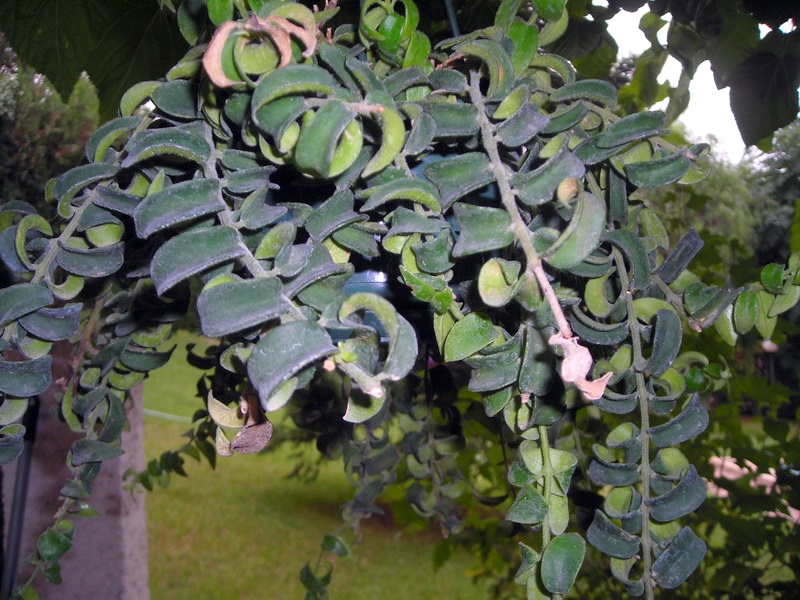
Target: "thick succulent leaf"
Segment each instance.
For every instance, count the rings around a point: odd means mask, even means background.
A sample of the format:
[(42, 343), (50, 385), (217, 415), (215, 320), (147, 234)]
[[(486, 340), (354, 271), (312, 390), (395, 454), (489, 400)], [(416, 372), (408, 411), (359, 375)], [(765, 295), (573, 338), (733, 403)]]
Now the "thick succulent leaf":
[(151, 349), (137, 348), (129, 344), (120, 356), (119, 360), (122, 365), (129, 370), (141, 373), (147, 373), (157, 369), (165, 365), (169, 360), (175, 347), (163, 352), (157, 351)]
[(519, 174), (514, 176), (511, 182), (517, 192), (520, 201), (529, 206), (536, 206), (551, 201), (554, 197), (559, 184), (566, 179), (570, 178), (581, 179), (585, 173), (584, 165), (568, 148), (566, 143), (555, 155), (542, 165), (530, 173)]
[(586, 547), (584, 539), (577, 533), (566, 533), (553, 538), (544, 549), (540, 570), (543, 584), (547, 590), (554, 594), (565, 594), (569, 592), (582, 565), (585, 554)]
[(108, 246), (86, 249), (82, 249), (69, 246), (59, 241), (59, 250), (56, 256), (57, 264), (66, 271), (74, 275), (93, 278), (107, 276), (116, 272), (122, 267), (124, 259), (124, 243), (119, 243)]
[(631, 290), (644, 289), (649, 284), (650, 280), (651, 271), (646, 249), (639, 238), (630, 231), (626, 229), (618, 229), (603, 234), (603, 240), (611, 242), (621, 250), (631, 270), (630, 287)]
[(544, 114), (533, 104), (525, 104), (512, 116), (502, 122), (497, 128), (497, 134), (501, 143), (509, 147), (517, 147), (526, 144), (536, 135), (550, 123), (549, 117)]
[(63, 202), (67, 202), (81, 190), (93, 184), (110, 178), (116, 175), (120, 170), (119, 166), (102, 163), (91, 163), (72, 168), (68, 171), (56, 179), (53, 189), (53, 194), (55, 198), (59, 200), (60, 207)]
[(288, 96), (312, 96), (316, 95), (325, 96), (331, 96), (337, 86), (332, 75), (326, 70), (319, 66), (307, 64), (293, 64), (273, 71), (262, 78), (253, 92), (251, 104), (254, 115), (261, 108), (274, 100)]
[(210, 227), (186, 231), (165, 242), (155, 253), (151, 262), (151, 275), (158, 294), (162, 295), (172, 287), (191, 276), (241, 256), (247, 251), (235, 230), (227, 227)]
[(443, 353), (445, 361), (452, 362), (458, 361), (473, 355), (487, 346), (497, 338), (499, 333), (489, 318), (479, 313), (474, 312), (467, 315), (457, 322), (450, 331), (445, 340)]
[(75, 304), (69, 304), (56, 308), (42, 308), (19, 319), (20, 325), (28, 332), (39, 338), (50, 341), (66, 340), (77, 332), (80, 326), (79, 320), (82, 304)]
[(17, 459), (22, 452), (24, 447), (24, 437), (26, 432), (26, 428), (19, 424), (10, 424), (0, 428), (0, 465), (8, 464)]
[(105, 123), (92, 133), (87, 142), (85, 150), (85, 156), (89, 161), (97, 163), (102, 162), (107, 150), (120, 138), (130, 133), (143, 119), (139, 116), (129, 116), (114, 119)]
[(650, 516), (654, 521), (665, 522), (672, 521), (688, 514), (697, 509), (705, 501), (707, 490), (706, 482), (699, 476), (694, 466), (690, 466), (677, 485), (671, 490), (655, 498), (646, 501), (650, 508)]
[(321, 244), (312, 244), (305, 245), (310, 247), (310, 251), (299, 273), (290, 279), (284, 281), (284, 294), (287, 298), (291, 298), (309, 286), (330, 277), (337, 276), (353, 270), (352, 265), (335, 263), (327, 249)]
[(424, 171), (425, 177), (438, 188), (441, 199), (442, 211), (446, 211), (454, 202), (470, 193), (483, 187), (494, 181), (494, 176), (491, 165), (485, 153), (466, 153), (448, 157), (425, 166)]
[(548, 508), (547, 503), (540, 493), (533, 487), (529, 486), (522, 489), (518, 494), (514, 502), (506, 514), (506, 520), (518, 523), (531, 525), (541, 523), (547, 514)]
[(200, 327), (205, 335), (213, 338), (220, 337), (255, 327), (277, 317), (291, 309), (288, 301), (283, 294), (283, 287), (277, 277), (265, 277), (263, 278), (226, 282), (204, 289), (197, 300), (197, 312), (200, 319)]
[(656, 322), (653, 340), (653, 350), (646, 367), (652, 377), (659, 377), (670, 367), (680, 351), (682, 336), (682, 326), (679, 315), (672, 310), (660, 309), (656, 315)]
[[(302, 171), (326, 178), (341, 174), (357, 157), (361, 149), (361, 136), (351, 135), (348, 126), (355, 120), (356, 113), (349, 109), (345, 103), (336, 99), (330, 99), (314, 113), (309, 113), (310, 118), (303, 126), (293, 152), (293, 162)], [(351, 139), (358, 142), (347, 146), (346, 153), (342, 155), (342, 159), (337, 160), (341, 152), (340, 148), (345, 148), (345, 139)]]
[(661, 134), (665, 123), (666, 115), (660, 111), (645, 111), (626, 116), (612, 124), (597, 138), (597, 145), (602, 148), (610, 148), (627, 144), (633, 141)]
[(637, 463), (614, 463), (608, 462), (598, 457), (596, 452), (596, 455), (589, 467), (589, 476), (593, 481), (599, 485), (626, 486), (634, 483), (639, 480), (639, 468)]
[(541, 331), (532, 327), (526, 327), (525, 348), (522, 365), (520, 369), (518, 384), (521, 392), (532, 394), (536, 396), (544, 396), (550, 389), (556, 375), (556, 359)]
[(193, 119), (198, 117), (198, 89), (196, 81), (178, 79), (171, 81), (167, 81), (151, 94), (151, 99), (158, 109), (171, 116), (181, 119)]
[(652, 575), (658, 585), (666, 589), (674, 589), (686, 580), (697, 567), (705, 556), (707, 549), (705, 542), (696, 536), (690, 528), (684, 527), (654, 562), (652, 566)]
[(41, 285), (28, 283), (18, 283), (0, 290), (0, 326), (3, 326), (25, 315), (36, 311), (53, 303), (53, 295), (47, 288)]
[(186, 127), (177, 126), (136, 132), (131, 137), (124, 148), (128, 153), (122, 163), (122, 167), (126, 168), (138, 163), (155, 157), (164, 156), (178, 157), (203, 165), (209, 160), (212, 148), (205, 136), (205, 127), (186, 126)]
[(641, 188), (659, 188), (677, 182), (686, 174), (692, 165), (692, 161), (681, 151), (668, 156), (646, 161), (638, 162), (625, 165), (625, 173), (630, 182)]
[(503, 99), (511, 89), (515, 80), (514, 67), (511, 58), (501, 45), (490, 39), (476, 39), (457, 45), (454, 51), (465, 55), (477, 58), (483, 62), (488, 68), (489, 81), (486, 93), (487, 100), (491, 101)]
[(441, 207), (438, 189), (428, 181), (416, 178), (403, 178), (401, 179), (394, 179), (375, 188), (370, 195), (368, 200), (360, 209), (365, 212), (373, 210), (390, 201), (409, 201), (422, 205), (437, 213), (441, 212)]
[(72, 466), (76, 467), (86, 463), (99, 462), (115, 458), (120, 456), (125, 453), (121, 448), (102, 441), (90, 439), (80, 439), (73, 443), (71, 449), (71, 457), (70, 461)]
[(321, 242), (336, 230), (352, 223), (365, 220), (365, 216), (354, 212), (354, 200), (352, 192), (345, 190), (335, 193), (309, 215), (304, 224), (305, 228), (314, 240)]
[(435, 138), (455, 138), (472, 136), (478, 132), (478, 109), (474, 105), (466, 103), (434, 102), (424, 102), (423, 107), (424, 111), (433, 118), (436, 126)]
[(588, 113), (588, 108), (582, 101), (557, 109), (549, 115), (550, 123), (543, 128), (542, 133), (548, 135), (554, 135), (571, 129), (576, 125), (581, 122)]
[(513, 243), (514, 239), (511, 229), (511, 216), (504, 210), (490, 207), (461, 203), (457, 203), (453, 209), (460, 231), (452, 253), (454, 257), (459, 257), (504, 248)]
[(688, 266), (690, 262), (702, 248), (704, 244), (696, 230), (692, 229), (684, 235), (675, 246), (673, 250), (659, 267), (656, 272), (666, 284), (672, 284), (678, 277)]
[(137, 235), (144, 239), (156, 232), (197, 218), (209, 214), (219, 212), (228, 208), (223, 200), (218, 179), (195, 179), (168, 186), (157, 192), (148, 195), (138, 204), (133, 214)]
[(705, 430), (708, 424), (709, 418), (707, 411), (700, 401), (699, 395), (695, 393), (680, 414), (668, 422), (658, 426), (652, 427), (648, 430), (652, 443), (659, 448), (673, 446), (697, 436)]
[(625, 531), (610, 521), (604, 513), (598, 509), (594, 514), (594, 518), (587, 531), (587, 540), (596, 548), (605, 554), (613, 557), (625, 559), (634, 557), (638, 552), (640, 545), (640, 538)]
[(27, 398), (39, 394), (48, 388), (52, 379), (51, 375), (52, 357), (48, 355), (31, 360), (21, 361), (0, 361), (0, 390), (11, 397)]
[(557, 268), (566, 269), (573, 267), (584, 261), (597, 247), (605, 230), (606, 211), (604, 202), (589, 192), (585, 192), (578, 197), (573, 216), (567, 227), (555, 241), (540, 253), (542, 258), (549, 264)]
[(292, 321), (278, 326), (266, 333), (256, 344), (247, 363), (248, 375), (260, 398), (262, 406), (266, 407), (266, 403), (282, 384), (306, 367), (337, 352), (337, 348), (333, 345), (327, 332), (315, 322), (307, 321)]
[(550, 101), (554, 103), (558, 103), (577, 100), (588, 100), (605, 106), (614, 107), (617, 101), (617, 90), (612, 84), (601, 80), (587, 79), (570, 83), (554, 91), (550, 97)]
[(517, 379), (519, 372), (519, 363), (521, 356), (521, 342), (518, 334), (500, 346), (490, 346), (484, 349), (482, 353), (468, 358), (465, 361), (472, 370), (468, 387), (472, 391), (488, 391), (497, 390), (513, 384)]

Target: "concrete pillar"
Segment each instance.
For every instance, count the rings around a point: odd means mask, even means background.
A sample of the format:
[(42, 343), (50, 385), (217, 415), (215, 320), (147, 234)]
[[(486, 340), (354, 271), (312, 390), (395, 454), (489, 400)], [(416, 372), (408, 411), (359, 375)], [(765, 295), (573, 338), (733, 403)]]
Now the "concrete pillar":
[[(143, 494), (132, 495), (122, 489), (122, 476), (128, 468), (144, 469), (143, 426), (141, 391), (140, 385), (134, 391), (133, 408), (129, 414), (131, 429), (123, 433), (122, 440), (126, 454), (119, 458), (104, 462), (101, 472), (93, 484), (92, 495), (88, 501), (100, 514), (93, 517), (74, 517), (75, 528), (73, 548), (61, 559), (62, 584), (58, 586), (47, 583), (40, 576), (35, 586), (42, 600), (147, 600), (149, 596), (145, 499)], [(59, 505), (59, 491), (67, 478), (66, 458), (69, 448), (76, 437), (63, 422), (54, 417), (56, 404), (53, 394), (49, 391), (43, 394), (33, 455), (23, 529), (23, 538), (17, 578), (17, 583), (26, 581), (32, 569), (24, 560), (33, 553), (38, 535), (52, 523), (52, 517)], [(7, 528), (16, 468), (16, 463), (3, 467), (3, 501)]]

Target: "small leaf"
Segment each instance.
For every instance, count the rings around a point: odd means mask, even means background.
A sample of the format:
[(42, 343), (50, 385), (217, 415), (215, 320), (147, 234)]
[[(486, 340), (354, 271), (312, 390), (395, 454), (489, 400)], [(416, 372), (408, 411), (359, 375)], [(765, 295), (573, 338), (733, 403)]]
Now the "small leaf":
[(662, 309), (657, 312), (652, 354), (646, 366), (652, 377), (660, 377), (671, 365), (680, 350), (682, 338), (682, 327), (680, 319), (675, 311)]
[(638, 553), (640, 545), (640, 538), (625, 531), (610, 521), (603, 512), (597, 509), (594, 514), (594, 518), (587, 531), (587, 540), (597, 549), (610, 556), (624, 559), (631, 558)]
[(478, 109), (474, 105), (466, 103), (434, 102), (430, 101), (423, 104), (424, 111), (433, 118), (436, 128), (434, 139), (449, 138), (460, 138), (472, 136), (478, 132)]
[(605, 203), (592, 194), (585, 191), (578, 199), (574, 214), (567, 227), (561, 234), (557, 240), (541, 252), (542, 258), (549, 264), (557, 268), (566, 269), (576, 266), (589, 256), (597, 247), (605, 230), (605, 222), (606, 218)]
[(647, 501), (650, 508), (650, 517), (656, 521), (665, 522), (672, 521), (688, 514), (697, 509), (705, 501), (707, 489), (705, 481), (699, 476), (694, 466), (690, 466), (677, 485), (669, 491)]
[(652, 566), (652, 575), (658, 585), (666, 589), (674, 589), (684, 582), (699, 565), (705, 556), (707, 549), (706, 544), (692, 532), (690, 528), (684, 527), (655, 561)]
[(329, 96), (333, 94), (336, 83), (332, 75), (326, 70), (319, 66), (307, 64), (292, 64), (273, 71), (262, 78), (254, 90), (251, 102), (252, 110), (254, 115), (261, 108), (274, 100), (288, 96), (298, 96), (302, 95), (313, 96)]
[(647, 161), (625, 164), (625, 173), (630, 182), (641, 188), (658, 188), (674, 183), (683, 177), (692, 165), (692, 161), (681, 151), (668, 156)]
[(695, 393), (681, 413), (669, 422), (649, 429), (650, 439), (655, 446), (661, 448), (672, 446), (695, 437), (704, 431), (708, 424), (708, 413), (701, 403), (699, 395)]
[(204, 164), (209, 160), (212, 148), (204, 136), (207, 127), (178, 126), (135, 132), (128, 141), (125, 147), (127, 155), (122, 162), (122, 167), (127, 168), (135, 164), (154, 157), (167, 156), (175, 156), (189, 160), (199, 164)]
[(489, 160), (484, 153), (468, 152), (433, 162), (424, 167), (424, 176), (438, 188), (441, 199), (442, 211), (446, 211), (455, 201), (485, 186), (494, 181), (494, 175)]
[(48, 388), (51, 382), (51, 375), (52, 357), (48, 355), (31, 360), (23, 361), (10, 361), (0, 360), (0, 390), (11, 397), (27, 398), (39, 394)]
[(14, 321), (27, 314), (33, 313), (38, 310), (49, 305), (53, 302), (53, 295), (47, 288), (41, 285), (28, 283), (19, 283), (0, 289), (0, 326), (4, 326), (9, 323)]
[(605, 81), (592, 79), (587, 79), (570, 83), (554, 91), (550, 97), (550, 102), (557, 103), (575, 100), (590, 100), (599, 104), (614, 107), (617, 101), (617, 90), (613, 85)]
[(565, 142), (555, 155), (538, 168), (528, 173), (521, 173), (513, 176), (511, 182), (518, 194), (520, 201), (529, 206), (537, 206), (550, 201), (554, 198), (557, 189), (563, 180), (570, 178), (581, 179), (585, 173), (584, 165), (569, 149)]
[(763, 267), (760, 273), (760, 280), (766, 291), (767, 291), (773, 294), (779, 294), (783, 292), (783, 279), (784, 269), (782, 265), (776, 263), (772, 263)]
[(498, 337), (499, 333), (490, 320), (484, 315), (474, 312), (467, 315), (456, 323), (448, 334), (444, 344), (444, 355), (445, 361), (452, 362), (458, 361), (473, 355), (490, 344)]
[(214, 338), (249, 329), (265, 323), (292, 309), (283, 293), (282, 284), (277, 277), (264, 277), (259, 279), (232, 281), (205, 287), (197, 299), (197, 310), (202, 330), (205, 335)]
[(218, 179), (195, 179), (168, 186), (162, 190), (148, 195), (138, 204), (133, 214), (137, 235), (143, 239), (158, 231), (184, 223), (205, 215), (219, 212), (228, 208), (223, 200)]
[(506, 515), (506, 520), (517, 523), (530, 525), (541, 523), (547, 514), (548, 508), (547, 503), (540, 493), (533, 486), (528, 486), (521, 490)]
[(506, 211), (501, 209), (462, 203), (457, 203), (453, 208), (460, 232), (452, 253), (454, 257), (459, 257), (482, 252), (504, 248), (513, 243), (514, 238), (511, 229), (511, 217)]
[[(24, 437), (26, 432), (26, 428), (19, 424), (11, 424), (0, 427), (0, 465), (5, 465), (17, 459), (22, 452), (24, 447)], [(26, 406), (28, 401), (24, 401)], [(9, 399), (4, 402), (8, 403)]]
[(566, 533), (553, 538), (544, 549), (540, 570), (543, 584), (547, 590), (555, 594), (567, 594), (572, 586), (583, 562), (586, 548), (584, 539), (578, 533)]
[(152, 278), (158, 294), (162, 295), (171, 288), (185, 279), (200, 272), (242, 256), (247, 250), (242, 243), (236, 231), (228, 227), (219, 226), (188, 230), (168, 240), (154, 254), (150, 265)]
[(282, 384), (308, 365), (336, 353), (338, 349), (333, 344), (327, 332), (315, 322), (307, 321), (294, 321), (279, 325), (267, 333), (257, 342), (247, 363), (248, 374), (253, 385), (258, 392), (263, 406)]
[(361, 208), (362, 212), (371, 211), (388, 202), (393, 200), (410, 201), (421, 205), (437, 213), (441, 212), (439, 193), (436, 187), (428, 181), (416, 178), (403, 178), (390, 181), (379, 186), (373, 190), (367, 201)]
[(75, 248), (59, 241), (59, 250), (55, 261), (67, 272), (78, 276), (95, 278), (104, 277), (115, 273), (122, 267), (124, 260), (124, 250), (125, 244), (121, 242), (110, 246), (86, 249)]
[(94, 462), (98, 462), (115, 458), (120, 456), (125, 453), (121, 448), (98, 440), (83, 439), (73, 442), (71, 449), (71, 464), (76, 467), (86, 463)]

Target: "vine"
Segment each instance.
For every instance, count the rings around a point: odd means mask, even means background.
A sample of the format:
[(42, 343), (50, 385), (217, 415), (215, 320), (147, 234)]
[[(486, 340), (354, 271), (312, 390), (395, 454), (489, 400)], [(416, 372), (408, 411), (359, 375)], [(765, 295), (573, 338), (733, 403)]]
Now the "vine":
[[(119, 117), (101, 126), (87, 142), (86, 162), (57, 179), (47, 188), (63, 220), (53, 227), (26, 204), (6, 204), (9, 227), (0, 234), (0, 257), (15, 282), (1, 290), (4, 359), (0, 364), (2, 462), (17, 457), (24, 432), (17, 422), (31, 398), (52, 384), (51, 343), (76, 339), (77, 350), (61, 402), (62, 419), (81, 435), (67, 459), (74, 474), (54, 525), (42, 535), (34, 562), (49, 580), (58, 580), (58, 559), (71, 543), (70, 513), (82, 511), (101, 462), (119, 455), (125, 393), (170, 357), (163, 348), (175, 323), (190, 314), (213, 344), (204, 356), (189, 357), (203, 372), (198, 388), (205, 401), (188, 442), (129, 480), (144, 487), (182, 469), (183, 458), (260, 452), (274, 437), (273, 414), (283, 410), (326, 457), (341, 456), (355, 490), (344, 517), (355, 528), (397, 491), (421, 518), (437, 518), (446, 534), (458, 537), (485, 526), (463, 514), (472, 509), (504, 523), (520, 547), (519, 568), (509, 576), (533, 598), (561, 598), (573, 589), (589, 543), (609, 557), (609, 571), (635, 596), (678, 587), (699, 566), (707, 550), (704, 541), (679, 521), (701, 506), (706, 485), (677, 446), (704, 432), (709, 417), (698, 394), (687, 386), (681, 346), (684, 325), (700, 331), (713, 325), (729, 343), (753, 327), (768, 340), (778, 314), (798, 303), (800, 259), (767, 267), (748, 290), (704, 285), (688, 268), (703, 243), (691, 232), (671, 248), (662, 222), (634, 193), (705, 177), (704, 144), (681, 150), (664, 139), (665, 114), (657, 111), (617, 116), (615, 88), (602, 80), (578, 80), (570, 62), (538, 48), (564, 16), (564, 2), (534, 1), (535, 15), (522, 19), (520, 0), (504, 0), (491, 27), (432, 45), (410, 0), (364, 2), (359, 24), (327, 28), (336, 8), (315, 12), (296, 2), (210, 2), (205, 13), (178, 4), (178, 22), (193, 47), (162, 81), (142, 82), (123, 95)], [(323, 556), (349, 552), (339, 536), (326, 536), (316, 565), (307, 564), (300, 576), (311, 597), (323, 597), (333, 569)], [(583, 533), (572, 501), (576, 482), (595, 485), (602, 502)], [(578, 411), (602, 414), (596, 429), (582, 432)]]

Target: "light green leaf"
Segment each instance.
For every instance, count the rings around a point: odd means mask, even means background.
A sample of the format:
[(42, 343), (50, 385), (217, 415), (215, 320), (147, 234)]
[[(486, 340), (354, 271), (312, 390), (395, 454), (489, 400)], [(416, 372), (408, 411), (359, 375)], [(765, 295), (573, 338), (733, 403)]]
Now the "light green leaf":
[(456, 323), (448, 334), (444, 344), (444, 357), (446, 361), (451, 362), (462, 360), (476, 353), (490, 344), (498, 337), (499, 333), (489, 318), (479, 313), (474, 312), (467, 315)]
[(542, 556), (541, 567), (542, 582), (547, 590), (555, 594), (567, 594), (572, 586), (583, 562), (586, 546), (584, 539), (578, 533), (566, 533), (553, 538), (545, 548)]

